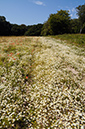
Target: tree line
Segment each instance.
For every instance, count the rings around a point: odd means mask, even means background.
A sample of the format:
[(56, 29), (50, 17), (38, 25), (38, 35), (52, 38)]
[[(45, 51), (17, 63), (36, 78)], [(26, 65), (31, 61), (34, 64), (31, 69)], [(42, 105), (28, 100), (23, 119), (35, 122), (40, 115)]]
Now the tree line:
[(77, 19), (71, 19), (70, 15), (68, 10), (61, 10), (56, 12), (58, 13), (52, 14), (51, 13), (48, 19), (44, 24), (30, 25), (27, 26), (24, 24), (19, 25), (15, 24), (11, 24), (11, 23), (5, 20), (7, 19), (3, 16), (0, 16), (0, 36), (24, 36), (22, 35), (29, 36), (36, 36), (45, 35), (43, 36), (50, 35), (54, 35), (68, 33), (85, 33), (85, 3), (84, 5), (80, 5), (77, 7), (76, 8), (77, 13), (78, 17)]

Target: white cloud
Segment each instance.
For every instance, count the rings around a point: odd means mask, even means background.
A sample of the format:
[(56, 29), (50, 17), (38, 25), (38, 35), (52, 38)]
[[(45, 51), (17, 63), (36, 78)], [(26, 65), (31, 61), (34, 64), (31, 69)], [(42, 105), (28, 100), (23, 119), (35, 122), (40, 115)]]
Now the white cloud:
[(74, 14), (70, 14), (71, 18), (73, 15)]
[(70, 8), (69, 10), (68, 10), (70, 14), (71, 12)]
[(39, 1), (34, 1), (34, 3), (38, 5), (42, 5), (45, 6), (45, 4), (43, 2)]
[(77, 9), (73, 8), (70, 10), (70, 14), (71, 18), (78, 18), (76, 14), (76, 10)]
[(72, 8), (72, 12), (76, 12), (76, 9), (74, 8)]

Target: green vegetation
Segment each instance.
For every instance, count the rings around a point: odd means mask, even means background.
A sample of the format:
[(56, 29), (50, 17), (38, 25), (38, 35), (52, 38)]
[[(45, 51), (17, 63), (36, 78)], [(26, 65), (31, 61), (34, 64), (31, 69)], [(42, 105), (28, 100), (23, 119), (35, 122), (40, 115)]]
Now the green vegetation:
[(81, 47), (85, 47), (85, 34), (65, 34), (61, 35), (51, 36), (57, 39), (64, 40), (66, 41), (66, 43), (74, 44)]
[[(74, 34), (77, 33), (85, 33), (85, 4), (76, 8), (77, 10), (79, 18), (77, 19), (71, 19), (67, 10), (60, 10), (55, 14), (51, 14), (47, 21), (43, 24), (31, 25), (31, 26), (12, 24), (6, 21), (6, 19), (4, 16), (0, 16), (0, 37), (0, 54), (0, 129), (49, 129), (59, 128), (62, 129), (80, 128), (84, 128), (85, 122), (85, 108), (84, 101), (85, 79), (85, 34)], [(46, 36), (50, 34), (52, 36)], [(32, 37), (26, 37), (31, 35)], [(33, 37), (38, 35), (39, 37)], [(2, 37), (5, 36), (10, 36), (8, 37)]]
[(30, 25), (27, 26), (23, 24), (22, 25), (12, 24), (9, 22), (7, 22), (5, 17), (4, 16), (0, 16), (0, 36), (11, 36), (9, 35), (15, 36), (13, 35), (18, 36), (23, 36), (21, 35), (28, 36), (40, 36), (40, 35), (44, 36), (49, 35), (66, 34), (70, 33), (70, 34), (74, 33), (72, 34), (79, 33), (85, 33), (85, 4), (83, 5), (79, 5), (81, 6), (76, 7), (77, 11), (78, 19), (71, 19), (70, 14), (68, 10), (60, 10), (56, 12), (58, 13), (52, 14), (51, 13), (48, 19), (44, 24)]
[(70, 31), (70, 19), (68, 11), (65, 10), (61, 10), (59, 11), (55, 14), (51, 14), (49, 18), (48, 19), (47, 24), (46, 22), (44, 26), (43, 26), (41, 34), (44, 35), (48, 35), (46, 34), (53, 35), (67, 33), (71, 32)]
[(83, 33), (85, 32), (85, 4), (83, 5), (79, 5), (77, 8), (76, 6), (77, 12), (78, 17), (79, 15), (80, 27), (80, 33), (84, 32)]
[(37, 24), (39, 25), (34, 25), (29, 28), (25, 33), (24, 35), (27, 36), (39, 36), (41, 34), (41, 30), (43, 26), (43, 24)]

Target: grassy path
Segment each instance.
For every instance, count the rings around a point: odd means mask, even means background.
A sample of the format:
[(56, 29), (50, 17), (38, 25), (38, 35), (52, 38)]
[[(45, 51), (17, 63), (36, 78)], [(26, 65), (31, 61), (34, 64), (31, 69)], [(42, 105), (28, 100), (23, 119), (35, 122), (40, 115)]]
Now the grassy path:
[(66, 129), (77, 129), (80, 127), (84, 128), (85, 116), (85, 109), (84, 104), (85, 94), (85, 52), (84, 48), (79, 48), (76, 46), (67, 45), (65, 42), (51, 38), (47, 37), (1, 37), (0, 40), (0, 117), (1, 115), (0, 122), (0, 128), (3, 129), (7, 128), (12, 129), (12, 128), (17, 129), (21, 128), (24, 129)]

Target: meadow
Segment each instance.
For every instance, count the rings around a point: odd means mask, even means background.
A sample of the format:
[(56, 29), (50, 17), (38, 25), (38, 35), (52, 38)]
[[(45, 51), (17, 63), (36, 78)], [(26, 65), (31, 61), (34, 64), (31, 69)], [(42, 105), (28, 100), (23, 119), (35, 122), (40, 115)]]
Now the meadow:
[(74, 44), (68, 43), (65, 39), (65, 41), (58, 39), (50, 37), (27, 37), (23, 36), (21, 37), (0, 37), (0, 129), (80, 129), (84, 129), (85, 121), (85, 83), (85, 48)]
[(53, 36), (54, 38), (62, 40), (63, 41), (64, 39), (67, 43), (75, 45), (79, 47), (85, 47), (85, 34), (65, 34), (61, 35)]

